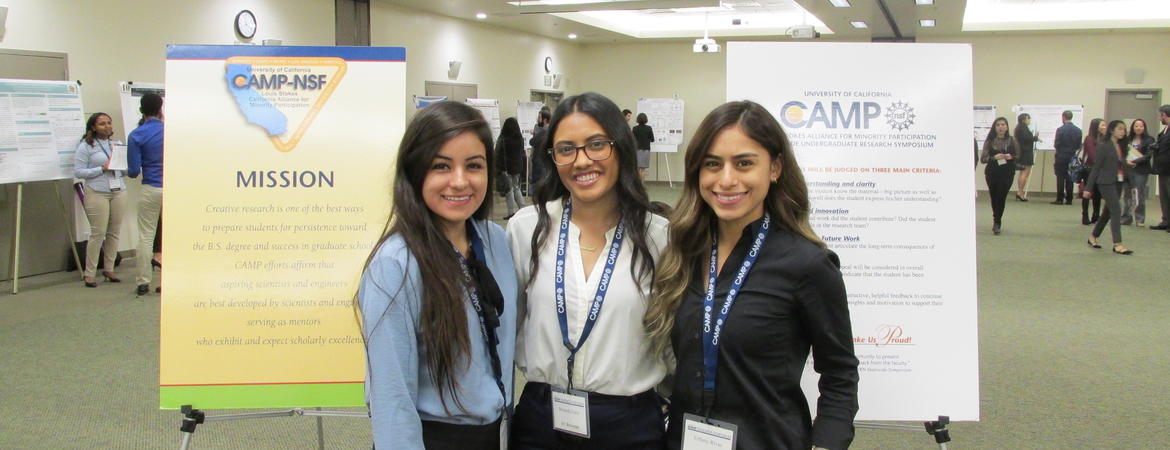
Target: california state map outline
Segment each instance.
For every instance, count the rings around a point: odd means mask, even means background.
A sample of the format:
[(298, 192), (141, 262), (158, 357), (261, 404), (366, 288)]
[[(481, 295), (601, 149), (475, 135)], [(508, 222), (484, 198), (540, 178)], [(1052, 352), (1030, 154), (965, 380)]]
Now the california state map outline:
[(252, 88), (250, 81), (252, 77), (252, 64), (226, 64), (225, 80), (238, 106), (248, 123), (256, 125), (264, 129), (271, 136), (278, 136), (283, 134), (287, 131), (288, 123), (287, 117), (260, 93)]

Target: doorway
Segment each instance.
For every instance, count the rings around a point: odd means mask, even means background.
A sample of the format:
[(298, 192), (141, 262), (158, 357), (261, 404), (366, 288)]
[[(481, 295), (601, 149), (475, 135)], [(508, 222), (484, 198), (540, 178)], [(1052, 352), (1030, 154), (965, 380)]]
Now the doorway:
[(554, 110), (559, 102), (563, 99), (564, 93), (559, 91), (538, 90), (532, 89), (530, 95), (530, 101), (535, 102), (539, 102), (547, 106), (550, 110)]
[(450, 101), (456, 101), (466, 103), (468, 98), (478, 98), (478, 86), (474, 84), (455, 83), (432, 81), (425, 81), (424, 86), (425, 96), (445, 96)]
[[(1161, 129), (1157, 111), (1161, 103), (1161, 89), (1108, 89), (1105, 108), (1105, 119), (1110, 120), (1124, 120), (1128, 127), (1135, 119), (1143, 119), (1147, 125), (1147, 131), (1153, 138)], [(1150, 201), (1150, 198), (1157, 198), (1158, 189), (1157, 185), (1158, 177), (1152, 175), (1148, 181), (1147, 192), (1151, 193), (1146, 202), (1146, 211), (1147, 217), (1155, 217), (1151, 210), (1151, 205), (1157, 206), (1158, 200)]]

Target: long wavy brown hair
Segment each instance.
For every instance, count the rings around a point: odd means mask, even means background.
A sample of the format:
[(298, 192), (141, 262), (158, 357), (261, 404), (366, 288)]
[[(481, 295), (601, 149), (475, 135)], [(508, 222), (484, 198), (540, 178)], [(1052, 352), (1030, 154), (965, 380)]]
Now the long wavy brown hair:
[(670, 334), (674, 324), (676, 312), (698, 268), (704, 262), (709, 260), (710, 245), (717, 232), (718, 218), (700, 194), (699, 175), (705, 156), (720, 132), (735, 127), (766, 149), (772, 160), (781, 162), (781, 174), (777, 182), (770, 184), (764, 201), (765, 209), (781, 227), (791, 230), (821, 247), (825, 246), (809, 225), (809, 204), (806, 184), (786, 134), (773, 116), (762, 106), (749, 100), (724, 103), (707, 115), (699, 126), (686, 151), (683, 193), (670, 219), (669, 243), (660, 259), (652, 290), (652, 301), (643, 319), (643, 324), (650, 338), (653, 352), (666, 360)]
[[(393, 182), (393, 204), (381, 237), (366, 261), (363, 271), (367, 269), (382, 244), (393, 235), (400, 235), (418, 264), (421, 283), (421, 310), (420, 317), (421, 339), (432, 381), (442, 398), (451, 398), (460, 410), (465, 411), (458, 397), (459, 383), (455, 376), (458, 365), (469, 363), (470, 346), (462, 276), (451, 276), (461, 273), (459, 262), (435, 216), (427, 207), (422, 196), (422, 186), (434, 159), (444, 144), (465, 132), (473, 132), (486, 149), (487, 167), (492, 167), (493, 152), (490, 128), (478, 110), (459, 102), (439, 102), (421, 109), (407, 127), (399, 147)], [(359, 302), (354, 301), (355, 314), (364, 326), (363, 340), (381, 325), (385, 310), (375, 317), (363, 317)], [(471, 217), (481, 220), (486, 219), (491, 210), (493, 194), (483, 191), (484, 201)], [(487, 186), (492, 186), (493, 176), (489, 170)], [(403, 273), (404, 282), (410, 278), (410, 273)], [(393, 298), (399, 293), (386, 292)]]

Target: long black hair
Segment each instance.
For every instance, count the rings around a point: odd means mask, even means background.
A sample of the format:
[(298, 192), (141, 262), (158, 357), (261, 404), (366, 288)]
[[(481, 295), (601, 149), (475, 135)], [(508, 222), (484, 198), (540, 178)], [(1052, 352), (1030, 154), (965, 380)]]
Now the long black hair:
[(110, 116), (103, 112), (96, 112), (90, 116), (86, 123), (86, 129), (82, 138), (88, 145), (93, 146), (94, 144), (94, 140), (98, 137), (96, 129), (95, 129), (97, 121), (102, 117), (110, 118)]
[(1025, 123), (1026, 119), (1030, 119), (1030, 115), (1027, 113), (1020, 113), (1017, 118), (1017, 123), (1014, 134), (1018, 138), (1022, 135), (1026, 133), (1030, 135), (1031, 131), (1030, 131)]
[(1088, 132), (1088, 136), (1094, 142), (1098, 141), (1102, 139), (1102, 137), (1099, 131), (1099, 126), (1104, 120), (1100, 118), (1095, 118), (1091, 120)]
[[(1149, 132), (1148, 125), (1144, 119), (1136, 118), (1130, 125), (1130, 130), (1128, 134), (1128, 137), (1132, 143), (1133, 142), (1141, 143), (1147, 140), (1152, 139), (1148, 132)], [(1135, 128), (1136, 123), (1140, 121), (1143, 123), (1143, 131), (1140, 135), (1136, 135)]]
[[(395, 168), (391, 211), (382, 235), (367, 259), (364, 270), (368, 267), (381, 245), (393, 235), (399, 235), (417, 261), (420, 272), (422, 305), (420, 314), (421, 342), (432, 379), (442, 399), (447, 391), (458, 408), (464, 410), (458, 396), (459, 385), (456, 378), (459, 364), (468, 362), (470, 349), (462, 277), (451, 275), (461, 273), (458, 260), (434, 213), (427, 207), (422, 195), (423, 184), (435, 157), (446, 143), (466, 132), (474, 133), (486, 150), (487, 167), (491, 167), (493, 156), (490, 128), (479, 111), (461, 102), (438, 102), (420, 110), (406, 128), (400, 144)], [(473, 214), (474, 219), (485, 220), (491, 210), (492, 196), (490, 192), (482, 192), (483, 202)], [(366, 329), (365, 337), (378, 326), (385, 311)], [(493, 174), (488, 171), (488, 186), (492, 186)], [(361, 315), (360, 305), (355, 302), (356, 314)]]
[[(618, 160), (619, 171), (616, 186), (620, 217), (625, 227), (625, 232), (633, 247), (631, 274), (636, 280), (653, 279), (655, 263), (647, 241), (645, 222), (650, 205), (649, 199), (637, 173), (636, 145), (632, 133), (621, 112), (614, 102), (598, 93), (588, 92), (564, 99), (555, 110), (542, 148), (534, 150), (533, 154), (545, 167), (553, 168), (557, 167), (547, 149), (554, 140), (560, 122), (571, 114), (580, 113), (587, 115), (599, 124), (609, 138), (615, 141), (613, 151)], [(545, 172), (542, 178), (536, 182), (534, 200), (538, 213), (538, 219), (531, 242), (530, 275), (527, 282), (530, 287), (538, 271), (537, 263), (540, 249), (547, 240), (551, 222), (546, 206), (548, 201), (569, 199), (570, 193), (555, 169)]]

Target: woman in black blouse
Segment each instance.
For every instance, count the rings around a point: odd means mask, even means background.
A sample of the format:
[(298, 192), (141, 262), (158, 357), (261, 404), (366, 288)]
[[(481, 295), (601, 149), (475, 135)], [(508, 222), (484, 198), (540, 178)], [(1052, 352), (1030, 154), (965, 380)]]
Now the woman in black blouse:
[(648, 116), (644, 113), (639, 113), (636, 120), (637, 124), (632, 129), (636, 144), (637, 152), (639, 175), (641, 179), (645, 179), (646, 172), (649, 166), (651, 153), (651, 145), (654, 141), (653, 129), (648, 124)]
[(1018, 172), (1016, 197), (1017, 201), (1027, 202), (1027, 186), (1031, 170), (1034, 163), (1034, 151), (1035, 143), (1039, 141), (1039, 136), (1033, 134), (1029, 128), (1031, 121), (1030, 115), (1026, 113), (1022, 113), (1018, 116), (1018, 120), (1014, 136), (1019, 146), (1019, 156), (1016, 160), (1016, 171)]
[[(810, 228), (807, 188), (786, 135), (772, 115), (757, 103), (745, 101), (724, 104), (705, 117), (686, 152), (685, 190), (671, 220), (670, 242), (663, 255), (644, 324), (657, 350), (666, 358), (676, 360), (668, 441), (670, 448), (682, 448), (701, 432), (724, 433), (734, 424), (737, 449), (772, 449), (847, 448), (853, 437), (853, 419), (857, 411), (858, 361), (854, 355), (846, 293), (837, 258)], [(814, 367), (820, 375), (817, 415), (814, 422), (799, 383), (810, 350), (815, 354)]]
[(1000, 116), (993, 123), (984, 144), (980, 159), (985, 165), (985, 178), (988, 188), (993, 214), (993, 233), (998, 236), (1001, 231), (1002, 216), (1004, 211), (1007, 195), (1010, 190), (1015, 169), (1015, 160), (1019, 154), (1019, 146), (1009, 132), (1009, 126), (1006, 118)]

